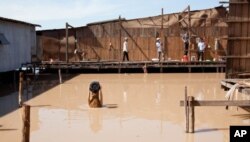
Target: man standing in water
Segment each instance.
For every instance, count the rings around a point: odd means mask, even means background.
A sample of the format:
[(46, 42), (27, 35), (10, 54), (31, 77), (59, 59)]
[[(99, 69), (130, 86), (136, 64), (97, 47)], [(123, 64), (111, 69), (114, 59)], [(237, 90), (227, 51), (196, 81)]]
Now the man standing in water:
[(160, 61), (161, 60), (162, 52), (162, 44), (159, 37), (156, 39), (156, 45), (158, 56), (158, 60)]
[(123, 49), (123, 61), (125, 61), (125, 57), (127, 61), (129, 61), (128, 52), (128, 38), (126, 37), (124, 38)]
[(93, 81), (90, 85), (89, 90), (88, 103), (90, 107), (95, 108), (102, 107), (103, 103), (103, 98), (101, 88), (100, 83), (96, 81)]

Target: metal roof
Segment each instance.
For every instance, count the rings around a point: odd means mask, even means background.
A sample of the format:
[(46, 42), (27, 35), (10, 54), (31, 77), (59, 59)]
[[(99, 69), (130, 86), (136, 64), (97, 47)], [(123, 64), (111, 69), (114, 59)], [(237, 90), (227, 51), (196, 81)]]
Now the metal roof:
[(35, 24), (30, 23), (22, 21), (12, 19), (1, 17), (0, 16), (0, 21), (4, 21), (16, 23), (28, 25), (32, 26), (41, 27), (41, 25)]
[(4, 45), (9, 44), (9, 42), (4, 35), (5, 34), (0, 33), (0, 45)]

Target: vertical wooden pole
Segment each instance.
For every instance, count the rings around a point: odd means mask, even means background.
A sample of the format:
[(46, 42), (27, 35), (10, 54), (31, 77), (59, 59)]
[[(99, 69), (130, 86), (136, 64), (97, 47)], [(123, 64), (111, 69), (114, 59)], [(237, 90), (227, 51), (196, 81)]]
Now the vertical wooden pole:
[(24, 74), (25, 73), (21, 72), (19, 74), (19, 92), (18, 99), (19, 107), (21, 107), (23, 103), (22, 99), (23, 93), (23, 86), (24, 78)]
[(68, 23), (66, 23), (66, 37), (65, 35), (66, 41), (66, 61), (68, 64)]
[(122, 51), (121, 48), (122, 48), (121, 37), (121, 31), (122, 25), (121, 20), (121, 16), (119, 16), (119, 23), (120, 27), (119, 32), (119, 61), (123, 60), (121, 58)]
[(121, 16), (119, 16), (119, 23), (120, 27), (119, 32), (119, 67), (118, 72), (121, 73), (121, 63), (120, 62), (122, 61), (121, 57), (122, 51), (121, 47), (122, 49), (121, 35), (122, 37), (121, 33), (122, 25), (121, 20)]
[(187, 86), (185, 86), (184, 102), (185, 112), (186, 126), (186, 133), (190, 132), (189, 131), (189, 120), (188, 117), (189, 119), (188, 114), (188, 110), (187, 106), (188, 108), (187, 104), (188, 106), (187, 101)]
[(59, 83), (62, 84), (61, 69), (60, 67), (58, 70), (59, 79)]
[[(161, 12), (161, 33), (160, 37), (161, 35), (162, 45), (162, 55), (161, 56), (163, 57), (160, 57), (160, 60), (162, 58), (164, 60), (165, 58), (165, 41), (163, 28), (164, 16), (164, 10), (162, 7)], [(161, 69), (161, 74), (162, 72), (162, 67)]]
[(193, 96), (188, 96), (188, 110), (189, 124), (189, 131), (187, 132), (192, 133), (194, 133), (194, 129), (195, 121), (194, 114), (195, 116), (194, 108), (193, 104), (194, 98)]
[(190, 4), (188, 7), (188, 34), (189, 40), (189, 44), (188, 48), (189, 46), (188, 53), (188, 58), (190, 61), (191, 54), (190, 50), (191, 51), (190, 49), (191, 43), (190, 44), (191, 38), (191, 19), (190, 8)]
[(22, 136), (23, 134), (22, 141), (23, 142), (29, 142), (30, 140), (29, 141), (30, 133), (30, 106), (28, 105), (24, 105), (23, 108), (23, 112), (22, 117), (23, 123)]

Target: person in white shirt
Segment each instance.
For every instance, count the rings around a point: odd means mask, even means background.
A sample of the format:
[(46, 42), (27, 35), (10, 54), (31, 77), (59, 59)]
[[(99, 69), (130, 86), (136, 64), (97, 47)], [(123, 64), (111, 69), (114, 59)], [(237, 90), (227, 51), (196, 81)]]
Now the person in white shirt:
[(125, 57), (127, 61), (129, 61), (128, 50), (128, 38), (126, 37), (124, 38), (123, 47), (123, 61), (125, 61)]
[(204, 51), (206, 46), (204, 40), (201, 38), (200, 37), (198, 44), (198, 59), (199, 61), (203, 61), (204, 59)]
[(184, 55), (188, 56), (186, 55), (188, 55), (189, 45), (189, 36), (187, 32), (185, 32), (182, 36), (181, 34), (184, 45)]
[(157, 38), (156, 41), (156, 45), (158, 56), (159, 62), (161, 60), (162, 52), (162, 47), (161, 43), (160, 38)]

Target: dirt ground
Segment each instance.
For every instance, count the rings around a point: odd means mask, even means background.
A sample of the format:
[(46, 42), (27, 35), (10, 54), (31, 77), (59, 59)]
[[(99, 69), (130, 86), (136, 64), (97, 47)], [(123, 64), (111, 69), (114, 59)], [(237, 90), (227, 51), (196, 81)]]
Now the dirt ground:
[[(185, 116), (184, 108), (180, 106), (180, 100), (184, 100), (184, 89), (186, 85), (188, 89), (188, 94), (193, 96), (199, 100), (225, 100), (225, 96), (226, 92), (220, 88), (220, 80), (224, 78), (225, 74), (221, 73), (180, 73), (178, 74), (81, 74), (74, 77), (60, 85), (56, 85), (49, 81), (36, 81), (36, 87), (33, 87), (33, 92), (40, 91), (39, 95), (33, 97), (31, 92), (24, 97), (31, 99), (25, 103), (31, 105), (31, 129), (30, 142), (80, 142), (85, 141), (98, 142), (102, 141), (107, 142), (117, 141), (122, 142), (164, 142), (168, 141), (175, 142), (229, 142), (229, 125), (250, 125), (250, 116), (248, 112), (240, 108), (232, 107), (227, 110), (223, 107), (195, 107), (195, 133), (191, 134), (185, 133)], [(16, 109), (8, 110), (9, 107), (16, 106), (17, 91), (11, 95), (0, 97), (0, 142), (21, 142), (21, 121), (21, 109)], [(104, 100), (104, 106), (101, 108), (89, 108), (87, 102), (89, 85), (94, 79), (101, 83)], [(238, 97), (241, 99), (250, 99), (243, 97)], [(49, 86), (50, 89), (44, 89)]]

